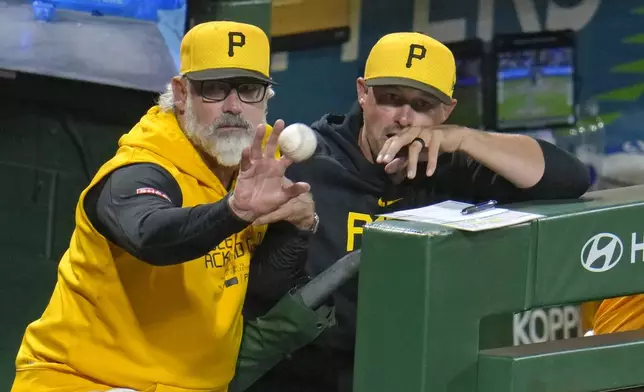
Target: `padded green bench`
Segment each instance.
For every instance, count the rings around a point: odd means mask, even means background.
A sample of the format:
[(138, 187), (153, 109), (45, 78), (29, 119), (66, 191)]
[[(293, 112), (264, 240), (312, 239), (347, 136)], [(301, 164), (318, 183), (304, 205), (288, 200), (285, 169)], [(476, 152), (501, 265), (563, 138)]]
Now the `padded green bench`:
[(644, 330), (635, 331), (579, 338), (495, 349), (482, 350), (479, 355), (478, 366), (478, 392), (581, 392), (606, 391), (642, 385), (642, 358), (644, 358)]

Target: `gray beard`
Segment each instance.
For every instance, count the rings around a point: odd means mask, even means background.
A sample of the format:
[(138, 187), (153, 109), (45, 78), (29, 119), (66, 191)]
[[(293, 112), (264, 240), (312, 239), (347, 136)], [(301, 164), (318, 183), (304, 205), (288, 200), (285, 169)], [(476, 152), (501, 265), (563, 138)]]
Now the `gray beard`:
[[(221, 117), (211, 125), (205, 125), (198, 122), (193, 109), (192, 100), (190, 96), (187, 101), (186, 113), (184, 120), (183, 129), (187, 137), (196, 147), (216, 160), (219, 165), (226, 167), (234, 167), (239, 165), (241, 160), (243, 150), (247, 147), (251, 146), (255, 135), (255, 129), (252, 124), (240, 115), (234, 115), (227, 113), (223, 113)], [(241, 128), (233, 131), (225, 131), (218, 129), (225, 126)]]

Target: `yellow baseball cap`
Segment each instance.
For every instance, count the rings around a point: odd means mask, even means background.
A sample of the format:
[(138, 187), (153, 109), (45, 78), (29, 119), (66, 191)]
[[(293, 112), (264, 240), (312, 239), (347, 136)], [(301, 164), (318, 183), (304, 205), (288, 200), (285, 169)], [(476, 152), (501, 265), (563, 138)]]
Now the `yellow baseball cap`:
[(250, 77), (267, 83), (274, 84), (269, 75), (270, 63), (270, 46), (268, 38), (262, 29), (253, 25), (229, 21), (214, 21), (198, 24), (188, 31), (181, 42), (180, 55), (180, 74), (185, 75), (190, 80), (208, 80), (241, 77)]
[(431, 94), (445, 103), (450, 105), (456, 79), (456, 67), (453, 53), (442, 43), (422, 33), (408, 32), (386, 34), (373, 47), (366, 62), (364, 78), (368, 86), (397, 85), (415, 88)]

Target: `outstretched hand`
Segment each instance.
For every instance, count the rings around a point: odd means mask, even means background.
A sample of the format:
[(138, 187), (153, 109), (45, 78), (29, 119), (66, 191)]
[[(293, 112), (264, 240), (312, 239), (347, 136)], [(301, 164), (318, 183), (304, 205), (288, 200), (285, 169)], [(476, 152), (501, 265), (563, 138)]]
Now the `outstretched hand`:
[(287, 157), (275, 158), (278, 142), (278, 138), (284, 127), (283, 120), (277, 120), (264, 148), (262, 148), (262, 143), (267, 127), (263, 124), (258, 127), (255, 137), (251, 146), (243, 151), (240, 166), (240, 170), (235, 187), (229, 200), (229, 204), (232, 210), (239, 218), (248, 222), (253, 222), (259, 217), (273, 212), (291, 200), (310, 190), (309, 184), (303, 182), (293, 183), (285, 180), (285, 171), (292, 162)]

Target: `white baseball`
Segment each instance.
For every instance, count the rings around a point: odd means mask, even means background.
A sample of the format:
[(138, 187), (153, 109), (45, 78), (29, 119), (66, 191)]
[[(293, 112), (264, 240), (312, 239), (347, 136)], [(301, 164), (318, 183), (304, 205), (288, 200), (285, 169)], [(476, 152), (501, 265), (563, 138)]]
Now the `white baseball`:
[(279, 136), (278, 141), (281, 153), (288, 158), (295, 162), (300, 162), (310, 158), (316, 150), (317, 144), (317, 140), (314, 131), (307, 125), (300, 123), (295, 123), (286, 127)]

